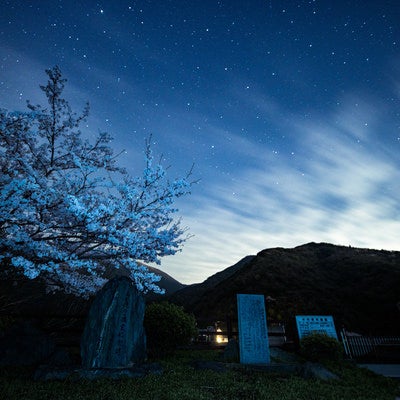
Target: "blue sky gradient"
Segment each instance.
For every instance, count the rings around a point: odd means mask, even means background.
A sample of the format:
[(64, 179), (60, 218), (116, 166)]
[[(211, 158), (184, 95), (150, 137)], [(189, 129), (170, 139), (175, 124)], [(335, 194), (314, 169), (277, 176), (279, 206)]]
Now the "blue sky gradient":
[(269, 247), (293, 247), (310, 241), (399, 250), (400, 214), (399, 202), (400, 92), (400, 3), (395, 1), (219, 1), (80, 1), (35, 1), (1, 1), (0, 26), (0, 108), (24, 110), (26, 99), (42, 103), (44, 99), (37, 86), (47, 80), (43, 70), (58, 64), (68, 80), (66, 96), (77, 111), (89, 100), (92, 114), (85, 128), (87, 136), (104, 129), (114, 136), (116, 150), (126, 149), (121, 161), (134, 175), (143, 164), (144, 140), (152, 133), (154, 152), (163, 155), (173, 177), (182, 175), (195, 163), (194, 177), (202, 179), (190, 196), (179, 201), (180, 214), (193, 235), (180, 254), (166, 258), (160, 268), (185, 284), (198, 282), (244, 257)]

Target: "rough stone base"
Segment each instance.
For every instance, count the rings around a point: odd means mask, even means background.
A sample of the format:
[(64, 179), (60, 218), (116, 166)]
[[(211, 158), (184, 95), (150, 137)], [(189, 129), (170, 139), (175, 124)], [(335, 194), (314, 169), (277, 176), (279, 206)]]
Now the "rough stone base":
[[(327, 381), (340, 379), (339, 377), (320, 364), (316, 363), (306, 362), (294, 353), (290, 353), (278, 348), (271, 348), (270, 351), (271, 359), (274, 361), (269, 364), (244, 364), (236, 362), (226, 362), (225, 357), (225, 352), (222, 358), (224, 362), (210, 361), (195, 361), (191, 363), (191, 366), (196, 369), (208, 369), (217, 372), (224, 372), (228, 370), (247, 371), (253, 371), (264, 372), (269, 374), (286, 375), (296, 375), (308, 379), (318, 379)], [(232, 345), (236, 344), (232, 341)]]
[(317, 363), (306, 362), (302, 367), (302, 377), (307, 378), (305, 379), (314, 378), (326, 381), (333, 380), (338, 380), (339, 378), (338, 376), (330, 371), (322, 365)]
[(150, 374), (157, 375), (161, 375), (163, 372), (162, 367), (156, 363), (144, 364), (128, 368), (108, 369), (84, 369), (79, 367), (73, 368), (56, 368), (46, 365), (39, 367), (34, 374), (34, 379), (40, 381), (63, 380), (67, 379), (76, 381), (82, 379), (95, 380), (104, 378), (117, 380), (123, 378), (140, 378)]

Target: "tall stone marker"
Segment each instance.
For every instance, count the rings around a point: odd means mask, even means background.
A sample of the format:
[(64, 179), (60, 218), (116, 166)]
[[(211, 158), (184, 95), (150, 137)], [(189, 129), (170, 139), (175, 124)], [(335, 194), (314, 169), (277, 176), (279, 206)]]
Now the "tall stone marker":
[(332, 316), (325, 316), (308, 315), (304, 316), (296, 316), (296, 321), (298, 332), (299, 338), (300, 340), (304, 337), (312, 333), (322, 333), (334, 338), (338, 340), (337, 334), (335, 328), (334, 322)]
[(239, 342), (240, 358), (240, 362), (244, 364), (270, 364), (270, 356), (265, 307), (264, 295), (237, 294), (238, 314)]
[(87, 369), (116, 368), (130, 368), (133, 364), (144, 362), (146, 355), (146, 338), (143, 325), (145, 302), (142, 295), (138, 291), (133, 281), (126, 277), (119, 277), (111, 280), (102, 288), (96, 296), (90, 309), (81, 342), (82, 365)]

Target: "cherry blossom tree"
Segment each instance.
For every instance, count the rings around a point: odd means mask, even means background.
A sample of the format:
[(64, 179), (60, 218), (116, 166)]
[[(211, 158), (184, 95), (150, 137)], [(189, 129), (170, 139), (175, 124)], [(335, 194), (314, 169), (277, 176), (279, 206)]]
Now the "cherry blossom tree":
[(27, 102), (29, 110), (25, 113), (0, 110), (0, 265), (11, 267), (30, 278), (43, 277), (51, 289), (58, 289), (81, 296), (86, 296), (96, 291), (105, 281), (110, 268), (124, 268), (142, 291), (161, 291), (157, 285), (159, 277), (149, 271), (142, 263), (160, 263), (161, 257), (175, 254), (187, 238), (186, 234), (175, 214), (174, 202), (178, 198), (189, 193), (191, 185), (189, 181), (190, 173), (182, 179), (168, 180), (165, 169), (154, 159), (150, 145), (150, 140), (146, 142), (144, 171), (139, 176), (133, 177), (117, 164), (118, 158), (110, 146), (111, 138), (107, 133), (100, 133), (92, 143), (83, 137), (79, 129), (80, 124), (88, 117), (89, 109), (88, 104), (80, 115), (74, 113), (67, 102), (62, 96), (65, 83), (59, 68), (55, 67), (46, 71), (49, 79), (46, 86), (40, 86), (48, 101), (47, 108)]

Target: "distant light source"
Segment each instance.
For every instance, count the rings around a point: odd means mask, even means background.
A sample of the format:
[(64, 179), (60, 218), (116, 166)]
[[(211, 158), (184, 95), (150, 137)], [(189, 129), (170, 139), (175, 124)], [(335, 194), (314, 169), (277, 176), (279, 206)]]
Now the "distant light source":
[[(228, 338), (226, 336), (222, 335), (216, 335), (216, 342), (219, 343), (223, 343), (228, 342)], [(216, 329), (217, 334), (218, 332), (222, 332), (223, 331), (219, 328)]]

